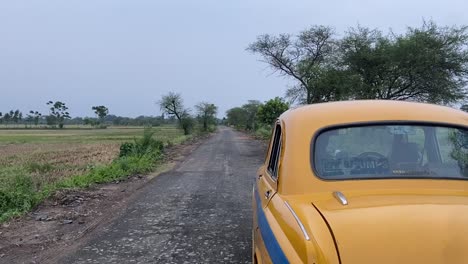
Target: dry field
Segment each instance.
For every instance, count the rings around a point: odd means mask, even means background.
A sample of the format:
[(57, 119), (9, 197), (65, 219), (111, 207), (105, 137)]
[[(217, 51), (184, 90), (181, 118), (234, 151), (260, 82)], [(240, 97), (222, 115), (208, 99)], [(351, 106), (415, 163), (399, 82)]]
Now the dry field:
[[(35, 130), (31, 129), (19, 130), (15, 129), (7, 130), (0, 130), (0, 189), (9, 176), (16, 174), (15, 171), (25, 171), (32, 176), (37, 187), (44, 184), (55, 182), (66, 177), (83, 174), (93, 167), (108, 164), (118, 156), (120, 143), (141, 137), (144, 128), (112, 127), (107, 129), (74, 129), (52, 130)], [(166, 143), (170, 142), (177, 143), (185, 139), (182, 132), (173, 126), (162, 126), (154, 128), (156, 132), (154, 137)]]

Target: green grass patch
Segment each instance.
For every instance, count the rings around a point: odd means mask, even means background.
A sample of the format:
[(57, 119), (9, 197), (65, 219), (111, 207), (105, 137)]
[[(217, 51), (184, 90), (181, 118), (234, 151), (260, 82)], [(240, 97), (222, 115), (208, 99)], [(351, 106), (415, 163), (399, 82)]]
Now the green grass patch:
[(24, 168), (16, 167), (5, 169), (0, 170), (0, 179), (2, 182), (0, 189), (0, 223), (12, 217), (17, 216), (33, 208), (37, 204), (39, 197), (35, 190), (35, 187), (32, 178)]
[[(141, 156), (127, 156), (118, 158), (108, 165), (99, 166), (92, 168), (87, 174), (73, 176), (51, 184), (45, 184), (39, 188), (34, 182), (33, 177), (30, 171), (32, 167), (23, 167), (11, 168), (0, 171), (0, 179), (3, 181), (0, 189), (0, 222), (3, 222), (13, 217), (18, 216), (32, 209), (46, 198), (53, 194), (56, 190), (75, 188), (85, 188), (95, 184), (111, 182), (116, 180), (120, 180), (132, 175), (143, 173), (147, 173), (153, 170), (162, 157), (162, 153), (148, 153)], [(33, 164), (34, 171), (45, 169), (40, 164), (38, 168)]]
[[(136, 137), (140, 137), (144, 130), (144, 127), (110, 127), (106, 129), (75, 129), (71, 128), (67, 129), (56, 129), (52, 130), (46, 129), (16, 129), (12, 130), (4, 129), (0, 129), (0, 145), (5, 144), (45, 143), (74, 143), (115, 142), (119, 143), (132, 140)], [(173, 139), (183, 135), (183, 131), (174, 125), (165, 125), (163, 126), (159, 126), (152, 129), (159, 139), (164, 141)]]

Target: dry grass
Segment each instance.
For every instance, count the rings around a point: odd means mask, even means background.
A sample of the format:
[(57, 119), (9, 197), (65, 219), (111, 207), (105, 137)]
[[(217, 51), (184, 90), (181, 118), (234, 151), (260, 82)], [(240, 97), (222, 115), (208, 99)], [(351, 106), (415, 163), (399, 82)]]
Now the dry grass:
[(119, 144), (115, 143), (68, 144), (60, 143), (58, 144), (13, 144), (4, 146), (0, 146), (0, 167), (17, 167), (24, 166), (33, 176), (37, 183), (49, 183), (54, 182), (62, 178), (85, 173), (91, 168), (95, 166), (108, 164), (119, 155)]
[[(118, 156), (120, 144), (126, 141), (130, 141), (142, 135), (143, 128), (113, 127), (115, 128), (93, 130), (87, 129), (45, 130), (0, 130), (0, 171), (13, 168), (20, 168), (29, 172), (33, 177), (35, 184), (39, 189), (41, 185), (52, 183), (71, 176), (84, 174), (96, 166), (109, 164)], [(171, 142), (176, 143), (182, 141), (184, 137), (181, 131), (172, 126), (155, 127), (156, 132), (154, 137), (164, 142)]]
[[(28, 129), (22, 130), (0, 130), (0, 223), (31, 210), (35, 206), (58, 190), (65, 188), (84, 188), (98, 183), (102, 183), (124, 178), (134, 174), (150, 172), (162, 157), (160, 151), (156, 149), (142, 149), (148, 151), (141, 155), (134, 154), (118, 158), (121, 142), (133, 141), (143, 136), (144, 128), (112, 128), (95, 130), (85, 129), (39, 130)], [(163, 144), (176, 144), (186, 139), (181, 130), (170, 126), (156, 128), (146, 134), (146, 141), (159, 142), (159, 146)]]

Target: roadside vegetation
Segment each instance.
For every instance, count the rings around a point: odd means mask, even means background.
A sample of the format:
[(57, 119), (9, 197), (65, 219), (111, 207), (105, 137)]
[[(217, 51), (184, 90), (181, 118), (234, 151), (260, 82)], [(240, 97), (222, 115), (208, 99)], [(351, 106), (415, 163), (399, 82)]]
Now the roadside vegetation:
[(172, 118), (176, 118), (178, 126), (183, 130), (185, 135), (188, 135), (195, 131), (204, 133), (208, 132), (212, 132), (216, 129), (217, 121), (216, 115), (217, 113), (217, 106), (211, 103), (205, 102), (201, 102), (195, 106), (196, 110), (196, 116), (193, 115), (191, 109), (185, 106), (183, 101), (182, 94), (171, 92), (161, 97), (163, 98), (157, 102), (162, 112)]
[(250, 100), (245, 104), (239, 107), (232, 108), (227, 111), (227, 118), (223, 121), (226, 125), (235, 127), (237, 129), (250, 132), (260, 139), (269, 139), (272, 129), (274, 123), (279, 116), (289, 108), (289, 104), (279, 97), (276, 97), (263, 103), (255, 100)]
[(131, 175), (149, 172), (161, 161), (165, 146), (181, 143), (192, 136), (183, 135), (181, 130), (172, 125), (153, 128), (111, 128), (104, 133), (89, 133), (103, 130), (65, 130), (65, 134), (55, 137), (56, 133), (49, 134), (46, 132), (56, 132), (56, 130), (39, 130), (37, 134), (32, 134), (28, 129), (29, 134), (24, 133), (19, 135), (9, 130), (0, 130), (0, 147), (2, 151), (0, 155), (0, 222), (22, 214), (30, 210), (57, 190), (73, 188), (83, 188), (95, 184), (119, 180)]
[[(153, 170), (162, 162), (166, 147), (179, 144), (195, 136), (215, 131), (217, 123), (217, 108), (214, 104), (203, 102), (196, 105), (196, 112), (193, 116), (190, 109), (184, 107), (181, 94), (170, 93), (162, 98), (160, 105), (167, 117), (153, 118), (155, 117), (141, 118), (140, 121), (148, 121), (144, 126), (110, 126), (106, 119), (109, 115), (109, 109), (103, 105), (91, 107), (97, 118), (83, 118), (81, 124), (75, 125), (66, 122), (72, 120), (68, 108), (64, 102), (47, 102), (51, 112), (44, 116), (36, 111), (31, 111), (27, 118), (23, 120), (21, 110), (9, 111), (6, 116), (2, 114), (1, 119), (5, 129), (0, 129), (0, 223), (31, 210), (45, 199), (53, 195), (56, 191), (77, 188), (85, 188), (96, 184), (122, 180), (131, 175), (147, 173)], [(129, 122), (138, 119), (124, 118)], [(88, 125), (87, 130), (80, 125)], [(166, 101), (170, 105), (162, 105)]]

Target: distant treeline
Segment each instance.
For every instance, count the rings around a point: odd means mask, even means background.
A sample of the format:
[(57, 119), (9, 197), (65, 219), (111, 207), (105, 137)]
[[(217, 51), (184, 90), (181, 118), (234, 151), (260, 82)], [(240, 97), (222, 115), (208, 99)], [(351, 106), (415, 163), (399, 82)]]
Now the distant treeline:
[[(172, 124), (176, 123), (176, 119), (174, 117), (154, 116), (146, 116), (142, 115), (134, 118), (130, 117), (126, 117), (113, 115), (107, 115), (102, 119), (103, 124), (109, 125), (120, 126), (147, 126), (149, 125), (154, 126), (158, 126), (164, 124)], [(85, 117), (76, 117), (66, 121), (65, 124), (76, 125), (94, 125), (100, 122), (99, 118)]]
[(0, 112), (0, 125), (5, 128), (62, 128), (66, 125), (90, 126), (96, 128), (106, 128), (110, 125), (117, 126), (158, 126), (166, 124), (176, 124), (183, 129), (186, 135), (192, 133), (195, 129), (201, 132), (205, 132), (214, 131), (217, 124), (222, 122), (216, 118), (217, 110), (217, 106), (211, 103), (205, 102), (201, 102), (195, 105), (196, 115), (191, 114), (191, 109), (185, 107), (181, 95), (172, 92), (163, 96), (161, 100), (157, 102), (163, 114), (160, 116), (146, 116), (142, 115), (134, 118), (120, 116), (109, 114), (109, 110), (105, 105), (92, 106), (91, 109), (95, 112), (96, 117), (70, 117), (69, 109), (64, 102), (58, 101), (49, 101), (45, 103), (49, 108), (49, 114), (43, 114), (37, 111), (31, 110), (25, 114), (18, 109), (4, 112)]
[[(62, 120), (64, 125), (87, 125), (91, 126), (102, 125), (125, 126), (157, 126), (165, 124), (174, 124), (178, 121), (174, 117), (154, 116), (146, 116), (142, 115), (134, 118), (112, 115), (108, 115), (101, 119), (93, 117), (76, 117)], [(7, 118), (1, 117), (0, 119), (0, 123), (7, 127), (10, 126), (17, 126), (38, 127), (51, 126), (50, 121), (48, 116), (28, 117), (27, 115), (25, 118), (20, 110), (14, 110), (13, 115), (7, 114)]]

